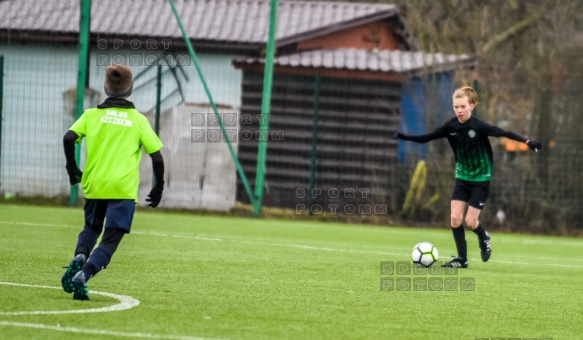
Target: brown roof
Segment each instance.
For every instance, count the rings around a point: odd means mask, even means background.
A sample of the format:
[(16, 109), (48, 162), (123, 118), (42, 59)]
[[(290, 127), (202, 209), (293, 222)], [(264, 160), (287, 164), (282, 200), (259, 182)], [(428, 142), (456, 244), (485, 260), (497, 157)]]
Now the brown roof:
[[(390, 4), (375, 4), (311, 1), (283, 1), (279, 1), (277, 38), (279, 46), (345, 29), (373, 21), (385, 19), (396, 20), (398, 29), (403, 36), (405, 49), (416, 49), (416, 44), (407, 32), (403, 31), (404, 25), (399, 16), (397, 6)], [(176, 5), (188, 34), (193, 40), (245, 44), (263, 44), (267, 41), (269, 18), (270, 0), (175, 0)], [(140, 37), (182, 37), (168, 0), (92, 0), (91, 30), (93, 34)], [(6, 0), (0, 2), (0, 30), (72, 33), (78, 32), (80, 6), (81, 0)]]
[[(333, 50), (321, 50), (307, 51), (275, 58), (274, 65), (288, 67), (329, 69), (405, 73), (412, 74), (429, 70), (436, 72), (471, 67), (476, 63), (474, 59), (466, 55), (449, 55), (438, 53), (429, 53), (406, 51), (373, 50), (353, 49), (335, 49)], [(262, 64), (266, 61), (260, 58), (238, 58), (234, 63), (240, 66)]]

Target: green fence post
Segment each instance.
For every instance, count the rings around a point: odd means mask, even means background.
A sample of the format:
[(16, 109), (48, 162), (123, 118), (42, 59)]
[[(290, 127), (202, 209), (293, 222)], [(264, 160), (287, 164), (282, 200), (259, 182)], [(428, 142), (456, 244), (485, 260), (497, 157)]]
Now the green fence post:
[[(156, 95), (155, 116), (155, 120), (154, 129), (155, 133), (159, 136), (160, 124), (161, 99), (162, 77), (162, 65), (158, 62), (157, 68), (156, 87)], [(152, 176), (152, 183), (155, 184), (156, 182), (155, 176)]]
[[(91, 0), (81, 0), (81, 8), (79, 30), (79, 54), (78, 71), (76, 96), (75, 117), (77, 120), (83, 112), (84, 108), (85, 89), (87, 76), (89, 39), (90, 29)], [(78, 184), (70, 187), (70, 206), (74, 206), (78, 203), (79, 189)], [(76, 161), (79, 165), (81, 150), (80, 145), (77, 144), (75, 150)]]
[(174, 0), (167, 0), (169, 1), (178, 24), (190, 56), (196, 69), (206, 94), (212, 107), (218, 123), (228, 147), (231, 155), (234, 161), (239, 175), (251, 202), (253, 205), (255, 200), (242, 167), (234, 150), (219, 114), (203, 74), (201, 70), (193, 47), (183, 25), (175, 5)]
[(310, 177), (309, 181), (308, 202), (309, 215), (312, 216), (312, 205), (314, 200), (313, 193), (315, 184), (316, 170), (317, 154), (318, 132), (319, 98), (320, 88), (320, 84), (321, 78), (320, 73), (317, 73), (315, 77), (314, 103), (312, 132), (311, 145)]
[(159, 135), (160, 124), (161, 104), (161, 99), (162, 77), (162, 65), (158, 63), (157, 68), (157, 74), (156, 95), (155, 120), (155, 124), (154, 129), (156, 134)]
[(266, 159), (267, 147), (269, 136), (269, 125), (273, 75), (273, 61), (275, 53), (275, 37), (276, 31), (278, 0), (271, 0), (269, 31), (265, 63), (262, 103), (261, 110), (260, 129), (258, 145), (258, 152), (256, 174), (255, 193), (254, 216), (258, 217), (261, 213), (266, 169)]
[[(1, 176), (1, 164), (3, 164), (2, 159), (1, 150), (2, 152), (2, 133), (3, 111), (3, 90), (4, 68), (4, 56), (0, 54), (0, 181), (1, 181), (2, 177)], [(0, 189), (2, 184), (1, 182), (0, 182)]]

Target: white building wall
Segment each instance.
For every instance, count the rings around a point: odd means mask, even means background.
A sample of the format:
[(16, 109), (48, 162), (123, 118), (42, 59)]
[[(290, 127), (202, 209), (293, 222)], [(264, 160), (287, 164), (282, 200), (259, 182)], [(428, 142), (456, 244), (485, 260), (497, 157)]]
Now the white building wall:
[[(0, 44), (0, 55), (4, 55), (5, 65), (4, 73), (3, 118), (0, 163), (0, 192), (17, 194), (23, 196), (37, 196), (51, 197), (69, 194), (68, 180), (64, 167), (65, 162), (61, 138), (74, 120), (65, 94), (73, 98), (77, 80), (78, 53), (76, 46), (69, 46)], [(153, 113), (146, 111), (155, 109), (156, 97), (156, 66), (146, 71), (149, 65), (143, 61), (150, 57), (159, 55), (162, 51), (121, 49), (117, 50), (102, 50), (95, 48), (91, 50), (90, 73), (90, 87), (95, 91), (93, 103), (86, 98), (85, 108), (91, 107), (104, 99), (103, 86), (106, 65), (102, 65), (105, 54), (110, 60), (119, 61), (131, 64), (132, 60), (138, 60), (138, 64), (130, 65), (136, 77), (142, 71), (147, 72), (134, 83), (135, 91), (130, 99), (142, 113), (153, 117)], [(235, 55), (199, 54), (197, 58), (215, 103), (239, 109), (241, 98), (241, 71), (234, 68), (231, 62)], [(182, 56), (183, 68), (186, 78), (178, 71), (184, 99), (178, 94), (176, 81), (167, 67), (163, 67), (162, 98), (169, 97), (162, 105), (162, 111), (172, 115), (172, 124), (182, 127), (188, 127), (191, 119), (187, 112), (171, 110), (181, 102), (205, 104), (209, 101), (190, 58)], [(175, 159), (166, 169), (188, 165), (196, 168), (200, 158), (194, 154), (193, 158), (179, 162)], [(182, 144), (180, 154), (186, 157), (199, 151), (187, 149), (193, 144)], [(213, 152), (214, 157), (229, 157), (225, 160), (221, 159), (218, 163), (231, 162), (230, 155)], [(172, 137), (161, 130), (160, 137), (166, 145)], [(142, 55), (143, 59), (129, 59), (130, 55)], [(226, 151), (226, 144), (210, 145), (209, 150), (221, 145)], [(213, 164), (212, 160), (206, 163), (207, 167)], [(204, 202), (194, 206), (205, 207)], [(146, 196), (140, 195), (140, 201), (144, 200)], [(195, 192), (187, 195), (200, 195)], [(170, 195), (167, 190), (164, 195)]]

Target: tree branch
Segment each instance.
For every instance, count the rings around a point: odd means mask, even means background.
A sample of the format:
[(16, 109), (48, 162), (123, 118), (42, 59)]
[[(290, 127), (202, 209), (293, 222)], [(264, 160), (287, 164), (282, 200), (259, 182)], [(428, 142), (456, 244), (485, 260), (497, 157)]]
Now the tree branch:
[(501, 43), (507, 40), (512, 36), (539, 20), (543, 14), (537, 13), (525, 19), (503, 32), (495, 36), (491, 39), (484, 45), (482, 49), (482, 53), (486, 53)]

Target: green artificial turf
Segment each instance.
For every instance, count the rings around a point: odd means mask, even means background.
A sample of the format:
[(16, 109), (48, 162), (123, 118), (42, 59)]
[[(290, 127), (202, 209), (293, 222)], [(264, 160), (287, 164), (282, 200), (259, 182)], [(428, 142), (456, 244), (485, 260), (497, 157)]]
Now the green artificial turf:
[[(75, 301), (60, 288), (60, 279), (72, 256), (83, 221), (82, 209), (1, 205), (0, 213), (0, 339), (136, 338), (183, 339), (203, 338), (214, 339), (421, 339), (529, 338), (580, 339), (583, 295), (583, 239), (492, 233), (493, 256), (488, 263), (481, 263), (476, 236), (467, 231), (470, 265), (456, 273), (400, 273), (398, 269), (409, 264), (412, 247), (420, 241), (432, 242), (438, 249), (441, 261), (456, 253), (450, 230), (363, 226), (301, 221), (288, 221), (192, 215), (139, 210), (135, 215), (132, 233), (125, 237), (108, 267), (88, 282), (91, 301)], [(446, 290), (420, 285), (418, 280), (453, 280), (459, 284), (456, 290)], [(109, 310), (120, 303), (119, 297), (97, 295), (93, 291), (124, 296), (140, 304), (125, 310)], [(103, 312), (87, 313), (83, 311), (100, 308)], [(411, 287), (404, 286), (402, 280), (411, 280)]]

